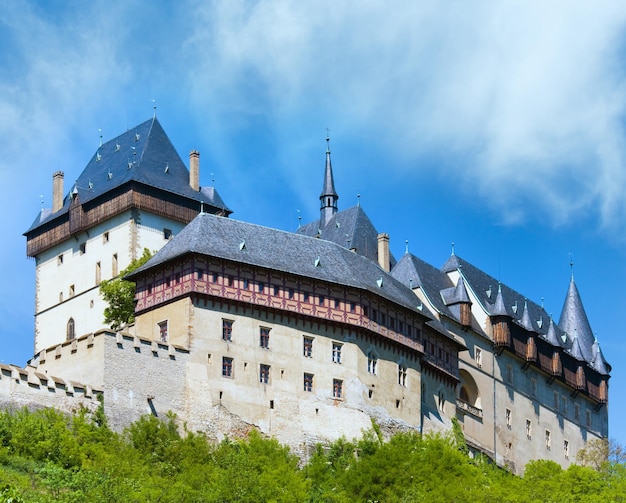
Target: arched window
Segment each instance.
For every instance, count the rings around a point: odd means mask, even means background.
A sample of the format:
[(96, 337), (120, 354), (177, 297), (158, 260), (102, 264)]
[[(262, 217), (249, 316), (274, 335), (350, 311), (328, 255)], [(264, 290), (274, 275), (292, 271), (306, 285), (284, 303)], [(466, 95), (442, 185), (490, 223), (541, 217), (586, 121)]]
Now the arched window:
[(67, 327), (66, 332), (67, 340), (71, 340), (75, 339), (75, 323), (73, 318), (70, 318), (67, 323)]

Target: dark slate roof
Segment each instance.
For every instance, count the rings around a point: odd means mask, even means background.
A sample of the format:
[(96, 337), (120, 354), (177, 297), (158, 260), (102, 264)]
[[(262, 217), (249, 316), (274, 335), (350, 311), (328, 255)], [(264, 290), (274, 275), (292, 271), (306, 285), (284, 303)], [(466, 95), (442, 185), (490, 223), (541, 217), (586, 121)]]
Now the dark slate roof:
[[(318, 237), (324, 240), (330, 241), (348, 249), (355, 249), (357, 254), (362, 255), (374, 262), (378, 263), (378, 232), (360, 205), (357, 205), (337, 213), (333, 216), (325, 227), (321, 228), (319, 219), (299, 228), (295, 233), (313, 237)], [(390, 267), (395, 266), (396, 260), (390, 252)]]
[(591, 364), (593, 368), (603, 375), (609, 375), (611, 370), (611, 366), (607, 363), (604, 357), (599, 344), (598, 341), (595, 341), (592, 348), (593, 356), (594, 354)]
[(593, 358), (593, 346), (595, 339), (589, 323), (576, 285), (572, 276), (559, 321), (559, 328), (565, 332), (570, 340), (576, 337), (579, 339), (581, 351), (586, 361), (591, 362)]
[[(462, 302), (470, 302), (464, 281), (460, 279), (456, 286), (445, 273), (410, 253), (405, 253), (401, 259), (391, 271), (392, 276), (413, 288), (419, 287), (429, 301), (432, 307), (443, 316), (460, 321), (460, 314), (458, 306), (455, 310), (454, 306)], [(483, 333), (482, 328), (472, 319), (472, 328), (479, 333)]]
[(192, 253), (210, 256), (330, 282), (368, 291), (394, 302), (422, 315), (427, 319), (434, 320), (433, 314), (423, 307), (418, 309), (419, 300), (412, 291), (389, 274), (381, 270), (375, 263), (332, 242), (291, 233), (213, 215), (201, 213), (180, 232), (143, 266), (128, 277), (133, 280), (143, 272), (181, 256)]
[(460, 270), (468, 285), (487, 313), (493, 316), (498, 315), (509, 316), (515, 323), (528, 330), (532, 330), (551, 343), (555, 340), (565, 341), (559, 345), (567, 349), (571, 349), (572, 341), (568, 339), (559, 327), (553, 326), (554, 333), (549, 333), (550, 317), (543, 307), (539, 306), (511, 288), (474, 266), (457, 255), (452, 255), (442, 268), (442, 272), (449, 272), (455, 270)]
[(80, 202), (84, 204), (114, 189), (130, 182), (135, 182), (206, 204), (222, 210), (227, 214), (231, 213), (214, 187), (204, 187), (199, 191), (193, 190), (189, 184), (189, 172), (156, 117), (154, 117), (120, 135), (99, 147), (75, 183), (71, 185), (65, 198), (63, 208), (54, 213), (46, 209), (39, 214), (28, 231), (30, 231), (59, 216), (68, 213), (72, 193), (77, 192)]

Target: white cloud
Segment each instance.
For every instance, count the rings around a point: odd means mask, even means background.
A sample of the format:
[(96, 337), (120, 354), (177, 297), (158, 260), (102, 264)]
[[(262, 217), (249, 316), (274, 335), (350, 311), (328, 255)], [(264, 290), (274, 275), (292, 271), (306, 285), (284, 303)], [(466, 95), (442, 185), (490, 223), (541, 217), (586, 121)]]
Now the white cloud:
[(195, 61), (192, 97), (212, 113), (214, 120), (236, 130), (252, 116), (266, 116), (275, 129), (290, 128), (301, 118), (332, 119), (335, 126), (356, 136), (375, 137), (409, 167), (420, 157), (435, 154), (465, 179), (465, 184), (486, 197), (509, 219), (523, 218), (531, 205), (558, 224), (594, 210), (606, 226), (623, 225), (625, 215), (620, 196), (626, 188), (623, 172), (624, 77), (619, 64), (625, 33), (626, 9), (619, 3), (592, 4), (557, 2), (452, 3), (445, 6), (435, 2), (408, 3), (394, 7), (382, 2), (281, 2), (198, 4), (194, 27), (185, 47), (187, 58)]

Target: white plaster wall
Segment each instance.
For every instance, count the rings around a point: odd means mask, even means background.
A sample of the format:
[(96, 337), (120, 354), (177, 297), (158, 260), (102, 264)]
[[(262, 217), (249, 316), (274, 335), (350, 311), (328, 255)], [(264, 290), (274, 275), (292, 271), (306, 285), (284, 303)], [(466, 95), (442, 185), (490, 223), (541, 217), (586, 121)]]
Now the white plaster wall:
[[(183, 224), (142, 212), (135, 212), (138, 224), (134, 224), (128, 211), (41, 253), (36, 259), (37, 275), (35, 325), (35, 352), (65, 340), (67, 323), (70, 318), (74, 319), (76, 336), (93, 332), (106, 327), (103, 314), (106, 303), (101, 299), (96, 278), (96, 263), (100, 263), (100, 280), (113, 278), (113, 256), (117, 255), (118, 273), (128, 266), (134, 258), (141, 256), (145, 247), (155, 252), (167, 243), (163, 233), (165, 227), (175, 234), (183, 228)], [(86, 243), (86, 253), (80, 253), (80, 243)], [(74, 285), (74, 296), (70, 297), (70, 285)], [(57, 259), (62, 254), (63, 260), (61, 265)], [(104, 239), (104, 233), (108, 233), (108, 241)]]

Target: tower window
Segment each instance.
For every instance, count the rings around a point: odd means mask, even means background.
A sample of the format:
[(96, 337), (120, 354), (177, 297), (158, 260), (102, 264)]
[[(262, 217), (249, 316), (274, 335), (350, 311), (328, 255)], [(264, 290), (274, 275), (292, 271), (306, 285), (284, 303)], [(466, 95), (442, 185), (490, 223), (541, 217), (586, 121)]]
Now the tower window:
[(312, 357), (313, 343), (313, 338), (304, 336), (306, 337), (303, 337), (303, 356), (311, 358)]
[(313, 390), (313, 384), (314, 374), (304, 373), (303, 388), (305, 392), (312, 392)]
[(260, 347), (265, 349), (269, 349), (269, 344), (270, 328), (261, 327), (260, 330)]
[(339, 399), (342, 398), (343, 394), (343, 381), (338, 379), (333, 379), (333, 398)]
[(170, 240), (172, 237), (172, 233), (171, 229), (165, 228), (163, 230), (163, 236), (165, 240)]
[(80, 244), (79, 247), (80, 254), (82, 254), (86, 253), (86, 242), (84, 242)]
[(113, 254), (112, 259), (112, 276), (117, 276), (118, 274), (118, 256), (117, 254)]
[(340, 364), (341, 362), (342, 344), (335, 342), (333, 342), (332, 347), (332, 362)]
[(165, 343), (167, 343), (168, 339), (168, 321), (166, 320), (158, 323), (159, 336), (160, 342)]
[(223, 357), (222, 362), (222, 376), (230, 378), (234, 377), (233, 376), (233, 358), (225, 357)]
[(268, 384), (269, 383), (270, 373), (270, 366), (265, 364), (260, 364), (259, 373), (259, 382), (264, 384)]
[(375, 353), (371, 352), (368, 355), (368, 373), (375, 375), (377, 372), (377, 357)]
[(404, 364), (399, 364), (398, 367), (398, 384), (404, 387), (406, 387), (407, 368)]
[(235, 323), (231, 320), (225, 320), (225, 319), (221, 321), (223, 321), (222, 334), (222, 338), (223, 340), (228, 342), (232, 341), (232, 333), (233, 323)]
[(69, 288), (69, 296), (70, 298), (74, 296), (75, 294), (75, 287), (72, 283)]
[(95, 277), (95, 281), (96, 285), (99, 285), (101, 281), (101, 263), (97, 261), (96, 266)]
[(68, 341), (71, 340), (75, 339), (75, 323), (73, 318), (69, 318), (66, 329), (66, 337)]
[(57, 257), (57, 265), (59, 265), (59, 266), (63, 264), (63, 254), (62, 254)]
[(108, 243), (109, 241), (109, 233), (108, 231), (103, 233), (103, 243)]

